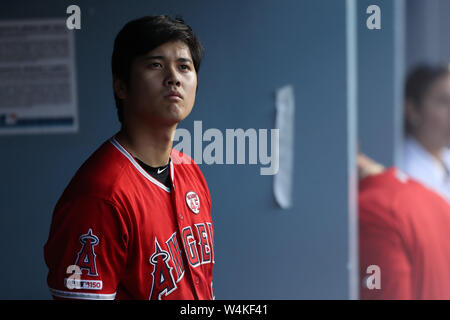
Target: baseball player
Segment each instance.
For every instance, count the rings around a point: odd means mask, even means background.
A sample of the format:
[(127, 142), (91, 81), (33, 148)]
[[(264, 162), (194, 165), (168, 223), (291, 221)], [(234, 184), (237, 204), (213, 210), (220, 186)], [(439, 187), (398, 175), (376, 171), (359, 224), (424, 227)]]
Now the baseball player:
[(78, 170), (61, 196), (54, 210), (48, 241), (44, 248), (45, 261), (49, 269), (47, 281), (53, 298), (80, 299), (214, 299), (212, 277), (214, 261), (214, 231), (211, 216), (211, 204), (209, 190), (200, 169), (188, 156), (172, 149), (173, 136), (178, 123), (187, 117), (193, 108), (197, 87), (197, 76), (203, 52), (202, 46), (190, 27), (180, 18), (172, 19), (167, 16), (151, 16), (134, 20), (126, 24), (116, 37), (112, 57), (113, 86), (118, 115), (122, 126), (119, 132), (101, 145)]
[(450, 227), (450, 207), (445, 199), (435, 192), (410, 178), (395, 167), (387, 169), (363, 155), (358, 156), (358, 166), (360, 178), (359, 193), (359, 218), (361, 299), (450, 299), (450, 243), (448, 236), (448, 231)]

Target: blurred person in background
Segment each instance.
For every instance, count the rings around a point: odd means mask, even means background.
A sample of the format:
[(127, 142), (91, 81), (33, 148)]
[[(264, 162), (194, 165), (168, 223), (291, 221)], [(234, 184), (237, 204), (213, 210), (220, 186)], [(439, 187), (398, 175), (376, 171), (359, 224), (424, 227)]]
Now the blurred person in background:
[(411, 300), (434, 299), (450, 299), (450, 204), (435, 192), (410, 178), (397, 168), (386, 168), (360, 153), (357, 159), (359, 179), (359, 249), (361, 290), (360, 299), (406, 299)]
[(412, 70), (407, 79), (405, 90), (405, 125), (406, 137), (402, 152), (402, 160), (400, 167), (404, 172), (440, 194), (450, 202), (450, 151), (448, 147), (450, 143), (450, 71), (447, 65), (430, 66), (426, 65), (421, 65)]

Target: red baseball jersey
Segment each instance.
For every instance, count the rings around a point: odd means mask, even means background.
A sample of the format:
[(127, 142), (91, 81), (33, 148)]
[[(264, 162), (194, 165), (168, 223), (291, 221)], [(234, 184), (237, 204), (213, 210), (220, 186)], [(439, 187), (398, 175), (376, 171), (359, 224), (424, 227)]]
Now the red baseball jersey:
[(200, 169), (188, 156), (172, 149), (169, 169), (173, 187), (169, 189), (146, 172), (113, 136), (93, 153), (77, 172), (63, 193), (54, 210), (48, 241), (44, 247), (45, 260), (49, 270), (47, 281), (52, 295), (58, 298), (91, 299), (214, 299), (212, 280), (214, 260), (214, 233), (211, 215), (211, 204), (209, 190)]
[(359, 187), (360, 253), (360, 259), (361, 299), (450, 299), (450, 206), (441, 196), (408, 177), (396, 168), (392, 168), (377, 176), (370, 176), (362, 180)]

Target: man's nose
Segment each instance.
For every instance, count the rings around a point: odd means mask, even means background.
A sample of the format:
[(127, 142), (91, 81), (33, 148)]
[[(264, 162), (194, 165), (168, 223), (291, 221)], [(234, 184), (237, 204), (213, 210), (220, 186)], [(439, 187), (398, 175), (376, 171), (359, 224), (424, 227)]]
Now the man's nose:
[(168, 68), (167, 74), (165, 80), (165, 85), (168, 86), (180, 86), (181, 84), (181, 83), (178, 72), (174, 69), (176, 68), (170, 67), (172, 68)]

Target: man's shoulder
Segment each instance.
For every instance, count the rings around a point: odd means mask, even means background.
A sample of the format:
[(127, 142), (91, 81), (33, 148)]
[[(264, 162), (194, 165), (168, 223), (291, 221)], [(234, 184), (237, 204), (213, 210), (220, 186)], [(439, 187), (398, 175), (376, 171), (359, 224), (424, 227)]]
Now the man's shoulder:
[(195, 162), (189, 155), (182, 152), (172, 147), (170, 155), (171, 159), (174, 164), (183, 164), (181, 165), (188, 164), (196, 164)]
[(392, 167), (379, 174), (367, 177), (360, 181), (359, 190), (359, 205), (362, 218), (365, 216), (376, 216), (380, 215), (386, 218), (389, 216), (397, 216), (399, 213), (396, 207), (398, 202), (402, 202), (405, 196), (417, 193), (415, 189), (416, 187), (410, 177), (397, 168)]
[(434, 192), (406, 174), (398, 168), (391, 168), (380, 174), (370, 178), (362, 182), (363, 184), (360, 190), (360, 199), (359, 204), (362, 209), (366, 208), (371, 211), (376, 207), (397, 216), (401, 216), (414, 215), (422, 209), (427, 209), (434, 206), (447, 207), (447, 202)]
[(183, 170), (184, 171), (189, 172), (192, 176), (192, 174), (201, 176), (203, 179), (203, 176), (200, 169), (193, 159), (188, 155), (184, 153), (173, 148), (171, 151), (170, 157), (172, 162), (174, 166)]
[(204, 190), (205, 194), (209, 202), (210, 196), (209, 189), (205, 178), (199, 167), (192, 158), (188, 155), (182, 152), (172, 148), (171, 155), (171, 159), (176, 172), (175, 171), (175, 175), (181, 176), (181, 180), (188, 183), (200, 184)]
[(389, 193), (391, 197), (398, 191), (408, 187), (407, 186), (410, 182), (410, 178), (402, 171), (396, 168), (389, 168), (381, 173), (374, 175), (368, 176), (360, 181), (359, 186), (359, 190), (360, 194), (372, 194), (376, 192), (376, 191), (381, 192)]
[(101, 198), (108, 200), (111, 199), (114, 193), (120, 186), (121, 177), (127, 165), (126, 158), (116, 149), (112, 143), (108, 140), (101, 145), (98, 149), (94, 151), (88, 159), (82, 164), (73, 177), (66, 189), (64, 193), (65, 196), (83, 195)]

